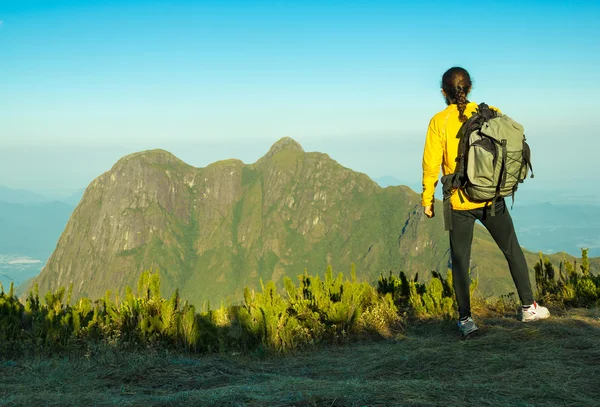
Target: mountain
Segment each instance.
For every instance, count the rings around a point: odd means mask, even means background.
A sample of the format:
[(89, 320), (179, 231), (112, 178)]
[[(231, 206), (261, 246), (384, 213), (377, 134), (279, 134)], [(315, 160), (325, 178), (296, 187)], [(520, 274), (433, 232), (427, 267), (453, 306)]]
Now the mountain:
[(82, 198), (83, 197), (84, 189), (81, 189), (70, 195), (59, 199), (60, 201), (72, 206), (75, 207), (78, 205)]
[(27, 203), (25, 204), (49, 202), (49, 199), (42, 195), (37, 193), (26, 190), (9, 188), (8, 187), (0, 186), (0, 202), (4, 202), (18, 204)]
[(385, 176), (374, 178), (374, 180), (377, 184), (383, 188), (390, 186), (396, 186), (405, 185), (405, 182), (404, 184), (397, 178), (392, 176), (386, 175)]
[(387, 175), (379, 177), (373, 179), (380, 187), (385, 188), (389, 186), (406, 186), (410, 187), (414, 191), (418, 191), (421, 189), (421, 185), (419, 183), (411, 182), (405, 182), (393, 176)]
[[(123, 158), (89, 185), (58, 242), (56, 249), (36, 280), (41, 292), (74, 283), (73, 298), (80, 296), (100, 297), (108, 290), (123, 291), (125, 286), (135, 287), (140, 273), (146, 269), (160, 269), (163, 294), (169, 295), (178, 287), (183, 298), (197, 304), (209, 299), (212, 303), (224, 300), (237, 301), (242, 298), (244, 287), (259, 288), (261, 280), (273, 280), (281, 285), (283, 276), (296, 277), (307, 269), (309, 273), (323, 273), (329, 263), (337, 271), (348, 273), (355, 262), (358, 277), (373, 282), (382, 273), (404, 270), (426, 278), (430, 270), (446, 271), (449, 259), (447, 235), (444, 231), (441, 215), (429, 221), (422, 214), (419, 195), (404, 186), (382, 188), (367, 176), (344, 167), (323, 153), (307, 152), (293, 139), (283, 138), (274, 144), (265, 156), (249, 166), (235, 159), (216, 162), (204, 168), (196, 168), (188, 165), (166, 151), (156, 150), (134, 153)], [(514, 289), (504, 258), (487, 232), (479, 226), (475, 233), (472, 269), (480, 275), (480, 286), (485, 293), (503, 294)], [(528, 259), (533, 264), (539, 256), (528, 252)]]

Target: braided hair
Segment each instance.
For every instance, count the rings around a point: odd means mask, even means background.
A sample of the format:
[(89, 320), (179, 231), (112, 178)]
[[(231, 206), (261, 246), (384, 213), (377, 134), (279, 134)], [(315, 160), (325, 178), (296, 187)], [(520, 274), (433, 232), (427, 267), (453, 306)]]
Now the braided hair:
[(457, 104), (460, 122), (464, 122), (468, 119), (464, 113), (467, 103), (468, 103), (467, 96), (471, 89), (472, 85), (471, 79), (469, 73), (464, 68), (458, 67), (452, 67), (445, 72), (442, 78), (442, 88), (446, 96), (446, 100), (447, 104)]

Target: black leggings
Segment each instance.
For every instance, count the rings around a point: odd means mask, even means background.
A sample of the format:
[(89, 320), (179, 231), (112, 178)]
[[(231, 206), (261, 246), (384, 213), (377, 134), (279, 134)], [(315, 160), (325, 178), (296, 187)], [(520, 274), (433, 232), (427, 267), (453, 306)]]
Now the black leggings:
[(450, 232), (450, 245), (451, 251), (453, 284), (456, 296), (460, 318), (471, 316), (470, 305), (470, 294), (469, 290), (470, 282), (469, 273), (471, 249), (475, 221), (479, 219), (489, 232), (503, 253), (508, 263), (510, 271), (522, 304), (527, 305), (532, 304), (534, 300), (526, 261), (515, 232), (512, 219), (503, 199), (496, 201), (496, 211), (495, 216), (491, 216), (490, 207), (467, 210), (451, 210), (452, 228)]

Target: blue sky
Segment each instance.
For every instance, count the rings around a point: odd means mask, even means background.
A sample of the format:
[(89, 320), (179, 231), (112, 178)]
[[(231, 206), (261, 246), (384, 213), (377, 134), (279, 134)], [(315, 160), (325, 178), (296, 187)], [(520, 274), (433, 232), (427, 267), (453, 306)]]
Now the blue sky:
[(128, 152), (164, 147), (192, 165), (203, 167), (213, 161), (234, 157), (253, 163), (279, 138), (290, 135), (308, 151), (324, 151), (344, 165), (375, 177), (389, 174), (411, 185), (420, 184), (420, 164), (425, 131), (430, 116), (445, 107), (439, 89), (441, 74), (452, 65), (465, 66), (474, 78), (473, 100), (495, 105), (524, 125), (532, 148), (538, 186), (573, 179), (580, 188), (592, 182), (600, 167), (595, 153), (600, 147), (595, 123), (598, 109), (600, 52), (600, 1), (549, 2), (503, 1), (459, 9), (456, 2), (342, 1), (54, 1), (0, 1), (0, 185), (37, 190), (69, 190), (83, 187)]

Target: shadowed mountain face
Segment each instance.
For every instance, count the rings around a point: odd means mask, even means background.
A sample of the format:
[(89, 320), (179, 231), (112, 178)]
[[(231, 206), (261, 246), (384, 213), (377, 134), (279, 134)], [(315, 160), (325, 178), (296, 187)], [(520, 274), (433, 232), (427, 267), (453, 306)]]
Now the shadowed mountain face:
[[(74, 298), (82, 296), (100, 297), (108, 290), (123, 292), (127, 285), (134, 287), (141, 272), (146, 269), (160, 270), (163, 295), (169, 295), (178, 287), (183, 298), (198, 305), (208, 300), (214, 303), (225, 299), (240, 301), (244, 287), (259, 288), (261, 279), (281, 282), (284, 275), (295, 277), (306, 269), (311, 273), (322, 273), (330, 263), (336, 271), (348, 273), (355, 262), (358, 278), (375, 281), (381, 273), (404, 271), (426, 277), (430, 270), (446, 271), (448, 264), (448, 244), (440, 216), (428, 221), (422, 215), (419, 195), (403, 186), (382, 188), (367, 176), (344, 167), (323, 153), (306, 153), (298, 143), (285, 137), (273, 145), (267, 154), (255, 163), (247, 165), (235, 159), (216, 162), (204, 168), (189, 166), (166, 151), (156, 150), (137, 153), (122, 158), (113, 167), (90, 184), (68, 223), (53, 254), (37, 279), (40, 292), (72, 284)], [(504, 258), (487, 233), (479, 227), (474, 240), (473, 269), (479, 271), (480, 285), (485, 293), (501, 294), (514, 290)], [(528, 253), (530, 262), (537, 258)]]

